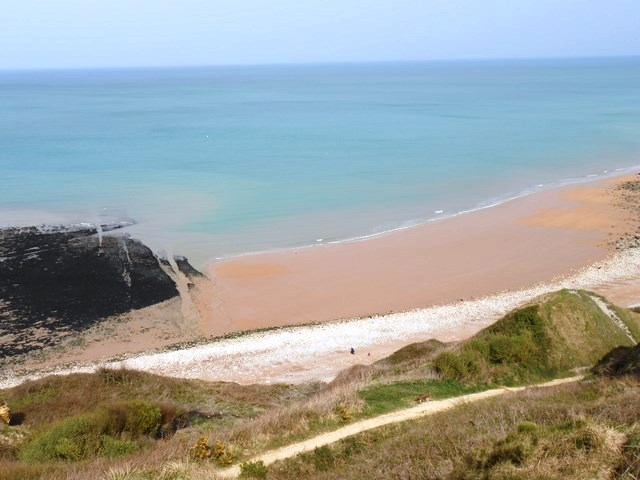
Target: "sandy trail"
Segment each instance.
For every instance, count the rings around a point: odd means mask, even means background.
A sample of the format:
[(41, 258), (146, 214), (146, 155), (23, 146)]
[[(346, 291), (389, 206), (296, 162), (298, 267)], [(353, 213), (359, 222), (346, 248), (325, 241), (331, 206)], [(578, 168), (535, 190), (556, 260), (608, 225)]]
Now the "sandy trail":
[[(573, 376), (575, 377), (564, 378), (530, 386), (511, 388), (500, 388), (441, 400), (425, 402), (415, 406), (366, 420), (360, 421), (310, 439), (267, 452), (251, 459), (252, 462), (262, 461), (266, 466), (277, 461), (293, 457), (301, 453), (310, 451), (316, 448), (331, 444), (350, 436), (383, 426), (395, 423), (402, 422), (445, 411), (456, 407), (460, 405), (474, 402), (502, 395), (509, 392), (516, 392), (531, 388), (545, 388), (578, 381), (584, 378), (583, 376)], [(219, 478), (236, 478), (240, 472), (239, 466), (235, 466), (220, 472), (216, 472)]]

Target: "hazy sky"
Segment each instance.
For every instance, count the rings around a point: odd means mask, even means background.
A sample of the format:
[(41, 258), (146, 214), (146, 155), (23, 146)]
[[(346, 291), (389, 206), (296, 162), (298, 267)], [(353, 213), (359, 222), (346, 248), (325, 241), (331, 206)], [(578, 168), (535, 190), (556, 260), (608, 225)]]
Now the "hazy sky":
[(0, 69), (123, 66), (236, 64), (514, 57), (640, 55), (640, 0), (0, 0)]

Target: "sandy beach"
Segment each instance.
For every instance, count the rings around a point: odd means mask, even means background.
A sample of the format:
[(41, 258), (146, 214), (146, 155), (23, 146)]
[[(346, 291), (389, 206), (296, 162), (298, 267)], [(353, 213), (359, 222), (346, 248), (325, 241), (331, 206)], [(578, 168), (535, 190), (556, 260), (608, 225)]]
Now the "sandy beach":
[[(27, 368), (0, 372), (0, 388), (5, 388), (49, 374), (62, 374), (92, 372), (101, 367), (118, 368), (124, 367), (181, 378), (195, 378), (243, 383), (297, 383), (320, 380), (329, 381), (341, 370), (357, 364), (371, 364), (410, 343), (434, 338), (444, 341), (457, 341), (468, 337), (490, 324), (511, 310), (525, 304), (534, 298), (563, 288), (592, 290), (597, 292), (622, 286), (624, 294), (635, 293), (627, 298), (640, 299), (640, 248), (631, 248), (557, 281), (543, 283), (523, 290), (513, 291), (447, 305), (424, 308), (405, 312), (364, 318), (251, 332), (235, 338), (223, 338), (196, 346), (134, 355), (121, 359), (79, 363), (69, 366), (32, 371)], [(356, 347), (355, 355), (349, 354), (349, 347)]]
[[(121, 319), (81, 348), (69, 349), (38, 365), (39, 372), (29, 371), (35, 364), (2, 373), (0, 388), (49, 372), (62, 373), (89, 371), (101, 366), (126, 366), (167, 375), (242, 382), (300, 382), (317, 379), (328, 380), (342, 369), (357, 363), (371, 363), (412, 342), (435, 338), (447, 342), (464, 339), (497, 320), (501, 316), (537, 296), (562, 288), (593, 290), (623, 307), (640, 304), (640, 220), (637, 213), (640, 205), (639, 176), (634, 174), (551, 190), (521, 198), (491, 208), (360, 241), (233, 258), (211, 264), (207, 276), (191, 288), (183, 284), (182, 307), (173, 301), (171, 322), (162, 322), (167, 311), (154, 307), (131, 320)], [(158, 350), (177, 341), (268, 327), (284, 327), (202, 342), (197, 346), (163, 352)], [(190, 329), (165, 330), (187, 309), (192, 322)], [(125, 355), (126, 359), (108, 360), (115, 355)], [(347, 354), (353, 345), (357, 355)]]
[(325, 321), (401, 311), (483, 297), (507, 290), (517, 290), (577, 271), (608, 256), (613, 250), (613, 243), (627, 232), (636, 232), (639, 215), (625, 207), (615, 186), (636, 176), (632, 175), (554, 189), (509, 201), (497, 206), (365, 240), (239, 257), (210, 263), (207, 274), (214, 284), (217, 301), (213, 316), (215, 325), (226, 324), (237, 330)]

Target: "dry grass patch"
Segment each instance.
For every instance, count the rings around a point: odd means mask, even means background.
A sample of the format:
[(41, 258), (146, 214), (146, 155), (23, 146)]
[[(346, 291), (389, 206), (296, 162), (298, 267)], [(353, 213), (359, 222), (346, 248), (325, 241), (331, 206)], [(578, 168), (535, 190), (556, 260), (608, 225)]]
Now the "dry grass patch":
[(220, 437), (238, 451), (242, 452), (241, 458), (247, 458), (258, 452), (290, 443), (336, 427), (348, 422), (362, 411), (364, 404), (357, 391), (368, 383), (369, 373), (365, 374), (365, 369), (356, 368), (353, 372), (347, 373), (306, 400), (267, 412), (255, 418), (238, 423), (235, 427), (218, 433)]
[[(105, 370), (96, 373), (49, 377), (0, 392), (0, 396), (11, 406), (14, 419), (19, 423), (0, 432), (0, 478), (14, 479), (33, 478), (102, 478), (110, 468), (132, 468), (137, 472), (157, 472), (158, 466), (170, 461), (184, 461), (193, 445), (192, 436), (205, 429), (215, 434), (243, 420), (307, 398), (319, 389), (318, 385), (258, 385), (244, 386), (232, 383), (177, 379), (128, 370)], [(122, 460), (113, 457), (126, 457)]]
[(391, 426), (354, 436), (322, 450), (308, 453), (270, 466), (270, 478), (287, 479), (411, 479), (415, 478), (428, 479), (540, 478), (559, 479), (611, 478), (629, 468), (639, 469), (636, 457), (639, 436), (636, 423), (640, 417), (640, 381), (628, 378), (623, 380), (602, 380), (529, 391), (468, 405), (420, 420)]

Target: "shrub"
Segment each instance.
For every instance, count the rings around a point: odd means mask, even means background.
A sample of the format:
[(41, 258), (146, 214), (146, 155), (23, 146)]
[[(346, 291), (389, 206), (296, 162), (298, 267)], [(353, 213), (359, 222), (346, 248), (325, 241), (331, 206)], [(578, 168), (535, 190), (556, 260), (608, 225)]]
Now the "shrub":
[(125, 431), (133, 435), (156, 435), (161, 426), (162, 422), (162, 414), (160, 408), (145, 401), (134, 401), (126, 403), (127, 409)]
[(102, 452), (105, 456), (112, 457), (117, 457), (126, 455), (132, 453), (138, 449), (137, 443), (131, 440), (119, 439), (106, 435), (102, 439)]
[[(497, 467), (504, 464), (520, 467), (531, 457), (538, 442), (537, 436), (535, 434), (538, 427), (534, 422), (524, 422), (519, 423), (516, 432), (513, 432), (503, 439), (497, 441), (487, 449), (485, 448), (475, 449), (466, 459), (466, 467), (461, 469), (456, 478), (470, 478), (469, 470), (481, 474), (480, 478), (492, 478), (492, 470)], [(466, 471), (466, 475), (461, 473)]]
[(64, 438), (59, 439), (55, 445), (55, 451), (56, 457), (64, 460), (75, 461), (80, 460), (83, 456), (82, 447), (75, 441), (65, 437)]
[(508, 443), (499, 443), (494, 447), (487, 457), (484, 463), (484, 468), (489, 469), (501, 463), (510, 463), (517, 466), (522, 465), (526, 459), (530, 454), (530, 449), (524, 443), (518, 442)]
[(51, 460), (76, 461), (103, 455), (114, 457), (127, 454), (136, 450), (138, 446), (135, 440), (147, 435), (156, 435), (162, 425), (162, 414), (158, 406), (142, 401), (132, 401), (109, 404), (100, 407), (94, 412), (69, 418), (54, 424), (50, 428), (36, 436), (21, 449), (20, 458), (27, 462), (37, 462)]
[(94, 442), (89, 441), (94, 426), (91, 417), (85, 415), (70, 418), (53, 425), (50, 429), (37, 436), (23, 447), (20, 453), (21, 459), (28, 463), (52, 460), (79, 460), (91, 456), (95, 447)]
[(233, 455), (228, 450), (225, 444), (217, 439), (213, 446), (209, 445), (208, 438), (204, 437), (200, 437), (193, 449), (192, 455), (197, 460), (203, 461), (204, 460), (215, 460), (219, 465), (224, 466), (232, 464), (234, 460)]
[(332, 451), (329, 446), (325, 445), (320, 447), (315, 448), (313, 452), (313, 462), (317, 470), (322, 471), (327, 471), (331, 469), (335, 463), (335, 459)]
[(460, 351), (456, 353), (450, 351), (444, 352), (437, 357), (434, 362), (435, 369), (446, 379), (467, 382), (479, 380), (486, 375), (486, 363), (481, 352), (483, 349), (481, 345), (477, 343), (467, 345)]
[(592, 428), (587, 427), (580, 430), (575, 434), (573, 439), (575, 447), (579, 450), (583, 450), (589, 452), (602, 446), (603, 441)]
[(268, 469), (263, 461), (257, 461), (255, 462), (245, 462), (240, 465), (240, 478), (252, 479), (265, 480), (268, 474)]
[(336, 408), (336, 412), (339, 417), (343, 422), (347, 422), (351, 420), (353, 418), (352, 417), (347, 407), (343, 404), (339, 404)]
[(460, 380), (466, 376), (466, 371), (459, 356), (452, 352), (448, 351), (442, 353), (434, 360), (434, 368), (446, 378)]
[(344, 457), (348, 458), (359, 453), (360, 453), (366, 449), (366, 444), (360, 440), (357, 436), (351, 436), (343, 440), (343, 451), (342, 453)]
[(100, 430), (104, 433), (111, 435), (116, 435), (124, 433), (131, 438), (143, 435), (149, 435), (156, 436), (162, 425), (162, 413), (160, 408), (146, 401), (135, 400), (127, 402), (116, 402), (107, 404), (99, 407), (96, 413), (97, 422), (100, 423)]
[(208, 439), (205, 437), (200, 437), (197, 442), (193, 450), (193, 457), (197, 460), (203, 460), (208, 459), (211, 455), (211, 449), (208, 443)]

